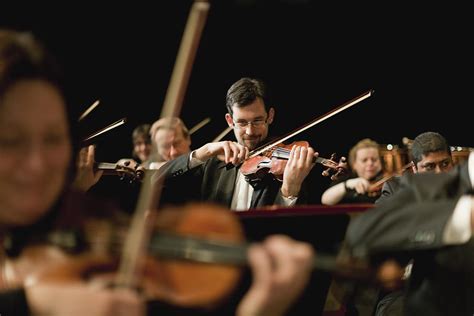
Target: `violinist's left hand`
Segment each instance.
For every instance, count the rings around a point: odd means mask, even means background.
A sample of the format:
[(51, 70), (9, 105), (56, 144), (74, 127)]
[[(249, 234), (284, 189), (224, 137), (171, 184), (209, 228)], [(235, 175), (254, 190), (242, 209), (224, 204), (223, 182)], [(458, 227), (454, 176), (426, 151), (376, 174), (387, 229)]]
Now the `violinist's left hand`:
[(72, 184), (73, 188), (84, 192), (97, 183), (103, 174), (102, 170), (94, 171), (95, 155), (95, 147), (92, 145), (90, 145), (81, 149), (78, 155), (77, 162), (77, 167), (76, 174), (74, 180)]
[(315, 153), (313, 148), (309, 147), (295, 145), (292, 148), (290, 154), (289, 159), (285, 168), (283, 176), (283, 183), (281, 188), (281, 192), (283, 196), (298, 196), (303, 182), (315, 164), (314, 159), (318, 157), (318, 153)]

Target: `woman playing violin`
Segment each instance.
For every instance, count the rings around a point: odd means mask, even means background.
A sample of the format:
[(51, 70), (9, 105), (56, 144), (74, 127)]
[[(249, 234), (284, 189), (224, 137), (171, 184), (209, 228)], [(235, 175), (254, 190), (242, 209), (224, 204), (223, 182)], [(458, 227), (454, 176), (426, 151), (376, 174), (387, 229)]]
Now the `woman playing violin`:
[[(144, 315), (146, 310), (144, 300), (139, 294), (129, 289), (112, 289), (101, 287), (92, 287), (84, 282), (55, 283), (51, 282), (42, 282), (30, 284), (16, 283), (14, 289), (9, 286), (12, 275), (6, 264), (14, 256), (22, 256), (22, 249), (16, 249), (17, 254), (12, 254), (12, 237), (19, 236), (21, 240), (34, 239), (37, 231), (57, 224), (62, 212), (59, 206), (67, 199), (72, 172), (73, 147), (71, 126), (59, 80), (53, 60), (34, 38), (29, 34), (0, 29), (0, 239), (2, 246), (0, 253), (0, 314), (8, 315)], [(238, 315), (282, 315), (302, 290), (309, 278), (313, 256), (312, 250), (307, 244), (298, 242), (285, 237), (272, 237), (249, 253), (250, 263), (255, 273), (255, 280), (250, 290), (238, 306)], [(62, 217), (76, 217), (78, 213), (71, 213)], [(79, 200), (76, 206), (84, 205), (84, 200)]]
[[(62, 92), (56, 67), (50, 57), (29, 34), (2, 30), (0, 34), (0, 223), (1, 227), (0, 238), (4, 241), (8, 232), (15, 228), (31, 226), (42, 221), (53, 208), (70, 180), (70, 164), (72, 153), (71, 133)], [(143, 315), (144, 306), (140, 298), (134, 293), (128, 290), (113, 292), (109, 290), (92, 289), (84, 285), (59, 286), (52, 284), (43, 284), (15, 290), (2, 290), (0, 294), (1, 313), (7, 315), (37, 314), (66, 315)], [(2, 272), (6, 254), (1, 248)], [(2, 273), (2, 281), (9, 275)]]
[(133, 146), (132, 157), (142, 164), (146, 167), (146, 163), (149, 161), (152, 148), (150, 133), (150, 124), (141, 124), (134, 128), (132, 135), (132, 140)]
[(378, 143), (370, 139), (363, 139), (351, 148), (349, 155), (349, 165), (353, 172), (349, 175), (335, 181), (322, 195), (321, 202), (326, 205), (334, 205), (340, 203), (374, 203), (379, 195), (368, 194), (370, 190), (372, 182), (382, 177), (382, 166)]
[[(313, 160), (318, 155), (311, 147), (295, 146), (291, 150), (288, 161), (284, 170), (282, 182), (276, 180), (271, 176), (266, 177), (253, 187), (248, 183), (238, 167), (249, 156), (249, 152), (267, 140), (269, 126), (274, 121), (275, 109), (269, 105), (263, 81), (251, 78), (241, 78), (229, 88), (226, 99), (227, 111), (225, 118), (228, 125), (233, 129), (237, 142), (225, 141), (209, 143), (195, 150), (189, 155), (185, 155), (167, 163), (162, 169), (160, 176), (165, 176), (165, 186), (163, 197), (167, 203), (181, 203), (191, 200), (202, 200), (216, 202), (234, 210), (242, 210), (267, 205), (291, 205), (305, 202), (305, 191), (303, 183), (314, 165)], [(182, 190), (185, 185), (186, 190)]]

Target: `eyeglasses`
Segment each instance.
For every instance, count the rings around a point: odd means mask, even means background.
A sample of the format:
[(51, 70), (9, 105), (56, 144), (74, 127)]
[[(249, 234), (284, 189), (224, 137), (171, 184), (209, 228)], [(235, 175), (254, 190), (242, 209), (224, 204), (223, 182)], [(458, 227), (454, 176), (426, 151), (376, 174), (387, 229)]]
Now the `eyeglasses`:
[(256, 119), (258, 120), (250, 121), (241, 120), (237, 121), (234, 121), (234, 126), (239, 129), (244, 129), (246, 128), (250, 125), (256, 128), (259, 128), (263, 126), (267, 123), (267, 119)]

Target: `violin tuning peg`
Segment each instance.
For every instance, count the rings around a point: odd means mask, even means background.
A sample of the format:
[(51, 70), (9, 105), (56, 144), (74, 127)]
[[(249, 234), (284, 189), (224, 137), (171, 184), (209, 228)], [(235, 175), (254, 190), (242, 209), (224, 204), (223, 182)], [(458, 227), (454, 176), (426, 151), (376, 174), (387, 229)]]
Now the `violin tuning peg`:
[(344, 169), (339, 169), (336, 173), (331, 176), (331, 180), (335, 181), (336, 180), (337, 180), (339, 176), (343, 174), (345, 172)]
[(329, 168), (322, 171), (322, 176), (326, 176), (325, 177), (329, 176), (330, 172), (329, 174)]

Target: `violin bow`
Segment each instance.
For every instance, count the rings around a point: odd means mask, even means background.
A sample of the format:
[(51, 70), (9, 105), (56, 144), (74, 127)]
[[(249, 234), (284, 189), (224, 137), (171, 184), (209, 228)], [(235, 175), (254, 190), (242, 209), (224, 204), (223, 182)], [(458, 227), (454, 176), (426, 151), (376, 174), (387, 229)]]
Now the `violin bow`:
[(249, 159), (259, 155), (264, 152), (272, 148), (276, 145), (285, 141), (290, 138), (295, 136), (300, 133), (320, 123), (341, 112), (366, 99), (371, 96), (374, 92), (374, 90), (370, 90), (348, 101), (334, 109), (306, 124), (299, 128), (298, 128), (279, 139), (261, 147), (254, 150), (250, 152)]
[(95, 132), (84, 139), (83, 138), (83, 143), (84, 143), (100, 135), (117, 127), (122, 125), (126, 122), (126, 118), (122, 118), (101, 129), (96, 132)]
[[(116, 285), (129, 288), (136, 288), (139, 262), (139, 258), (143, 258), (143, 256), (149, 243), (156, 213), (153, 209), (158, 203), (162, 187), (162, 178), (153, 185), (150, 172), (146, 172), (142, 185), (129, 232), (125, 241), (120, 262), (117, 276), (115, 280)], [(160, 118), (169, 117), (179, 117), (184, 97), (201, 34), (205, 24), (210, 5), (207, 1), (202, 1), (195, 0), (191, 8), (183, 35), (175, 64), (166, 95)]]
[(96, 100), (91, 106), (82, 113), (78, 120), (79, 121), (80, 121), (85, 118), (88, 114), (98, 106), (100, 102), (100, 100)]
[(197, 124), (190, 129), (189, 130), (189, 135), (191, 135), (204, 126), (210, 122), (212, 120), (208, 117), (207, 117)]
[(230, 132), (233, 128), (232, 126), (229, 126), (221, 132), (216, 138), (214, 138), (212, 142), (218, 142)]

